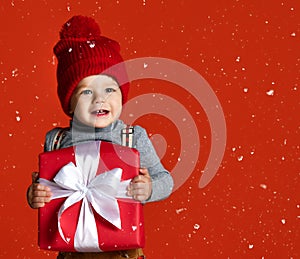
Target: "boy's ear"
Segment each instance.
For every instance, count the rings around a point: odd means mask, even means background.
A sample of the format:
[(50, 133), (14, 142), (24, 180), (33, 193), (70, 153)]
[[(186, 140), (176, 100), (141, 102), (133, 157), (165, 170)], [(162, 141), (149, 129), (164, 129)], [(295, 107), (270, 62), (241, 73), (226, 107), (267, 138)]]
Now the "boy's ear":
[(70, 104), (69, 113), (70, 116), (73, 116), (75, 111), (76, 106), (74, 105), (74, 101), (72, 100)]
[(75, 95), (73, 94), (70, 101), (69, 108), (69, 115), (73, 115), (75, 111), (77, 101)]
[(70, 103), (69, 114), (70, 115), (72, 115), (74, 113), (74, 109)]

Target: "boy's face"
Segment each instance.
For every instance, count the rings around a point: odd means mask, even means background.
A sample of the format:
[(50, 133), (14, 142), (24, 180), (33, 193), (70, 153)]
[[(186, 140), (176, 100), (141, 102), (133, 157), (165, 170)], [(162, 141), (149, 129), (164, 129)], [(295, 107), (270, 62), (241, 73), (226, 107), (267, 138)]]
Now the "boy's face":
[(122, 94), (118, 84), (115, 80), (108, 76), (104, 75), (93, 75), (83, 78), (79, 83), (72, 96), (71, 101), (71, 111), (80, 122), (88, 126), (98, 128), (103, 128), (108, 126), (119, 118), (122, 110)]

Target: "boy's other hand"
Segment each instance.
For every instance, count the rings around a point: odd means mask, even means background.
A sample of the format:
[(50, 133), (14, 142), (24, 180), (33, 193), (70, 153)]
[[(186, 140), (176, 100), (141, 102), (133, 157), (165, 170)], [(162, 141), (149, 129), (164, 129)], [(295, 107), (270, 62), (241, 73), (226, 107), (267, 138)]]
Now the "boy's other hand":
[(127, 196), (132, 196), (135, 200), (140, 201), (144, 201), (148, 199), (151, 195), (152, 191), (152, 181), (149, 173), (147, 169), (148, 168), (140, 168), (140, 173), (138, 176), (134, 177), (129, 186), (128, 187)]
[(33, 172), (32, 175), (32, 183), (29, 187), (27, 193), (27, 200), (30, 207), (36, 209), (45, 206), (46, 203), (50, 202), (52, 194), (50, 188), (46, 186), (42, 185), (38, 183), (37, 184), (38, 174), (37, 172)]

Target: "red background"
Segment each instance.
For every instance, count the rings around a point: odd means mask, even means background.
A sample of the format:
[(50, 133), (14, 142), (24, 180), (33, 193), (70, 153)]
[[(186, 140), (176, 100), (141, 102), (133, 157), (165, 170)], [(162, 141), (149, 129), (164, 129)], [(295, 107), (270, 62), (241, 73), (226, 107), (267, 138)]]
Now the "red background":
[[(210, 131), (205, 114), (197, 102), (182, 97), (182, 92), (170, 91), (170, 95), (190, 110), (200, 132), (201, 150), (198, 164), (190, 178), (167, 200), (145, 205), (146, 229), (146, 255), (150, 258), (300, 258), (300, 244), (299, 229), (300, 213), (299, 121), (300, 1), (232, 1), (170, 1), (141, 1), (65, 1), (3, 0), (0, 7), (0, 108), (1, 112), (0, 129), (1, 152), (0, 167), (1, 178), (0, 187), (0, 231), (1, 235), (0, 258), (55, 258), (55, 253), (39, 250), (37, 243), (37, 213), (27, 206), (25, 198), (26, 189), (30, 182), (31, 171), (37, 170), (37, 156), (42, 150), (45, 133), (54, 126), (68, 126), (68, 119), (61, 110), (56, 93), (55, 69), (56, 63), (52, 51), (62, 24), (74, 14), (93, 15), (100, 24), (103, 34), (119, 41), (122, 47), (122, 54), (125, 59), (149, 56), (163, 57), (179, 61), (195, 69), (208, 81), (221, 103), (227, 123), (227, 145), (222, 164), (216, 176), (210, 184), (202, 189), (198, 188), (200, 173), (206, 162), (210, 147)], [(171, 139), (169, 134), (172, 123), (155, 115), (141, 117), (137, 122), (148, 129), (149, 134), (158, 133), (166, 136), (170, 144), (162, 162), (171, 170), (177, 160), (180, 134), (176, 131)], [(143, 84), (152, 84), (155, 92), (163, 92), (169, 85), (159, 82), (143, 80)], [(131, 97), (144, 92), (142, 87), (132, 84)], [(202, 111), (196, 117), (195, 111)]]

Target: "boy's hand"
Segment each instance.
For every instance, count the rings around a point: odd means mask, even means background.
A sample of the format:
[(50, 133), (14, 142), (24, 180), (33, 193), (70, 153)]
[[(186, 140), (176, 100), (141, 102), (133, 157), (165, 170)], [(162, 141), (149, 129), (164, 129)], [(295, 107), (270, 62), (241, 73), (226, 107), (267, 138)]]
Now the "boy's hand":
[(30, 207), (35, 209), (38, 208), (45, 206), (46, 203), (50, 202), (52, 194), (50, 188), (45, 186), (38, 183), (37, 184), (38, 174), (37, 172), (33, 172), (32, 175), (32, 183), (29, 187), (27, 193), (27, 200)]
[(147, 169), (148, 168), (140, 168), (140, 174), (134, 178), (133, 179), (128, 187), (127, 195), (132, 197), (136, 200), (140, 201), (144, 201), (148, 199), (151, 195), (152, 191), (152, 181), (149, 173)]

